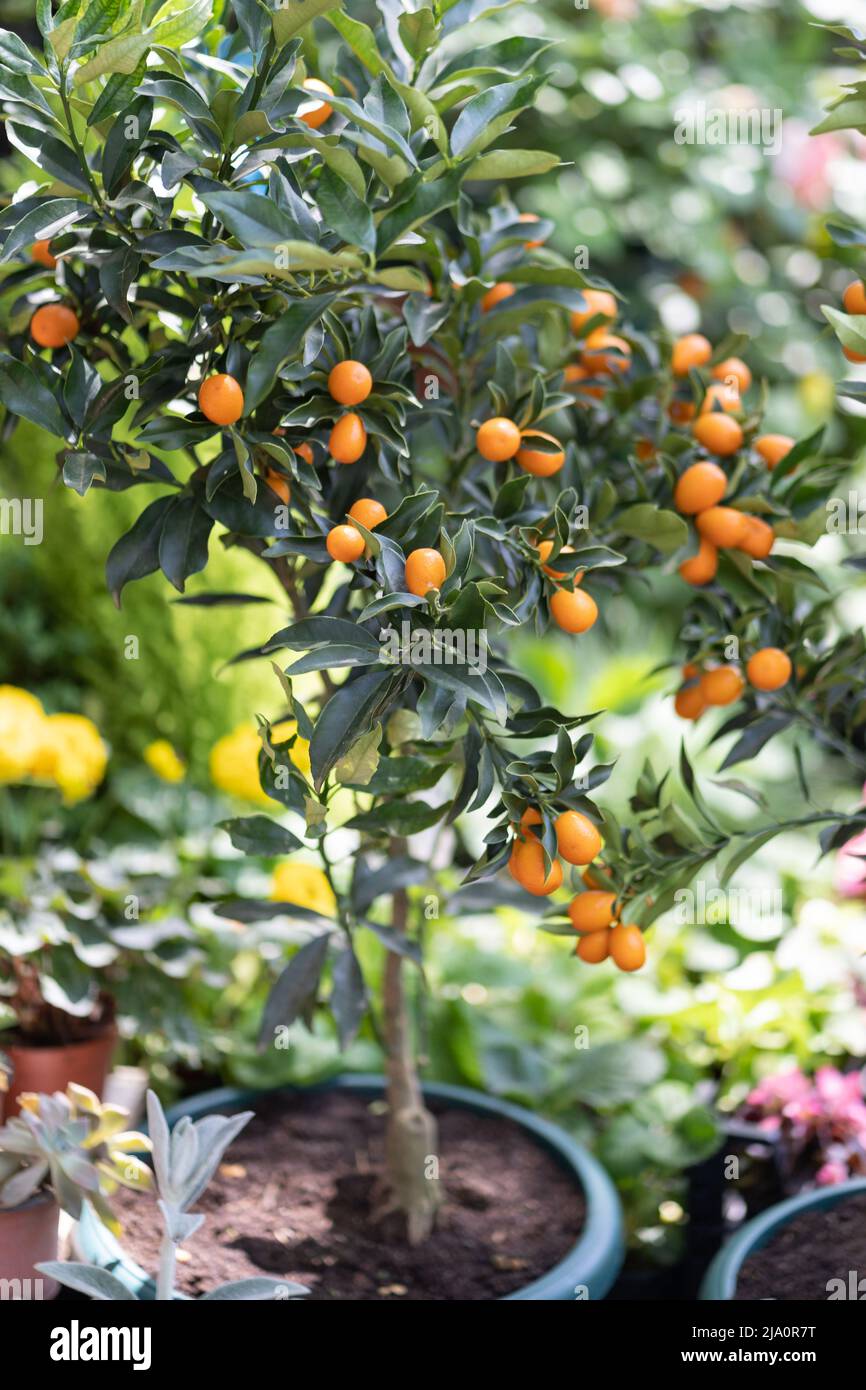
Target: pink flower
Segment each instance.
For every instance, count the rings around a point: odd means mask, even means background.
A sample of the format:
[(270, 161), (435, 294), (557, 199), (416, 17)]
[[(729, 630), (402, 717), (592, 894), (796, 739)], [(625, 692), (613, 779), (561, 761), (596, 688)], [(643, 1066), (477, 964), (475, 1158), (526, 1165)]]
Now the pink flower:
[(780, 1111), (790, 1104), (798, 1100), (805, 1100), (812, 1088), (809, 1080), (798, 1068), (792, 1068), (763, 1079), (750, 1093), (747, 1098), (747, 1105), (771, 1110)]
[(816, 1184), (821, 1185), (833, 1185), (848, 1180), (848, 1171), (846, 1165), (838, 1161), (834, 1162), (830, 1161), (823, 1164), (816, 1175)]
[(842, 897), (857, 898), (866, 896), (866, 859), (857, 856), (866, 855), (866, 831), (862, 831), (847, 842), (837, 853), (834, 870), (834, 879), (836, 890)]

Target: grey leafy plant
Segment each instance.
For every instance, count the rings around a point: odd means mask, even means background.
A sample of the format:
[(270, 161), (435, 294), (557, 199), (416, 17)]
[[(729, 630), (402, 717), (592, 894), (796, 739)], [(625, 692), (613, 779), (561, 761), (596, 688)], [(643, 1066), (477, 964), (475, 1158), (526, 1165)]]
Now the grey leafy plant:
[[(147, 1113), (158, 1202), (163, 1224), (155, 1297), (159, 1301), (171, 1301), (175, 1296), (175, 1274), (178, 1248), (199, 1229), (205, 1218), (188, 1210), (201, 1196), (213, 1176), (225, 1151), (252, 1117), (250, 1110), (231, 1116), (212, 1115), (196, 1121), (185, 1115), (171, 1131), (157, 1096), (150, 1090), (147, 1096)], [(101, 1301), (131, 1301), (137, 1298), (111, 1271), (80, 1262), (55, 1261), (37, 1265), (38, 1270), (70, 1288)], [(258, 1277), (223, 1284), (202, 1296), (207, 1301), (240, 1301), (287, 1300), (307, 1293), (306, 1287), (290, 1281)]]
[(0, 1208), (17, 1208), (45, 1190), (50, 1190), (62, 1210), (79, 1219), (86, 1200), (109, 1229), (118, 1229), (107, 1200), (119, 1185), (142, 1189), (151, 1185), (151, 1170), (134, 1154), (147, 1151), (151, 1145), (144, 1135), (124, 1129), (129, 1113), (120, 1107), (101, 1104), (93, 1092), (72, 1082), (65, 1092), (52, 1095), (25, 1093), (19, 1098), (22, 1112), (0, 1128)]

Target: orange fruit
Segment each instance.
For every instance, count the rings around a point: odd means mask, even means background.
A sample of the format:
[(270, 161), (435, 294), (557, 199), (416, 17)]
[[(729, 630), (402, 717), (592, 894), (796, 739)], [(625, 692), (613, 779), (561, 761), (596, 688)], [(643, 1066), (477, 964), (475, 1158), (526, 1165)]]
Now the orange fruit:
[(764, 460), (770, 470), (783, 460), (793, 447), (795, 442), (793, 438), (779, 434), (767, 434), (754, 439), (753, 444), (756, 451)]
[(565, 385), (572, 388), (575, 394), (588, 396), (597, 399), (603, 399), (606, 389), (603, 385), (582, 385), (589, 379), (590, 374), (585, 367), (576, 363), (566, 365), (564, 372), (564, 381)]
[(643, 935), (637, 926), (631, 925), (619, 924), (610, 931), (609, 954), (621, 971), (628, 972), (635, 971), (644, 965), (646, 958), (646, 949)]
[(739, 543), (737, 548), (755, 559), (764, 559), (770, 554), (775, 538), (773, 528), (760, 518), (746, 514), (746, 529)]
[(685, 581), (697, 587), (711, 582), (716, 576), (718, 565), (718, 555), (717, 548), (705, 538), (701, 537), (697, 554), (687, 559), (679, 565), (678, 572)]
[(362, 403), (370, 394), (373, 384), (371, 373), (363, 363), (350, 359), (346, 359), (336, 364), (328, 375), (328, 390), (333, 399), (343, 406), (353, 406)]
[(580, 292), (586, 304), (585, 310), (575, 310), (571, 313), (570, 322), (573, 333), (578, 333), (589, 320), (600, 315), (611, 321), (615, 320), (617, 316), (617, 304), (615, 296), (607, 291), (589, 288), (584, 288)]
[(562, 468), (565, 460), (565, 454), (561, 447), (554, 453), (543, 452), (532, 447), (532, 440), (541, 439), (558, 446), (559, 442), (555, 437), (542, 431), (527, 430), (521, 432), (521, 446), (516, 455), (516, 462), (525, 471), (535, 476), (544, 477), (551, 476)]
[(743, 443), (743, 432), (739, 423), (724, 413), (712, 412), (698, 416), (692, 426), (692, 433), (701, 445), (709, 451), (723, 456), (733, 454)]
[(358, 559), (365, 551), (365, 542), (363, 536), (355, 527), (347, 524), (341, 524), (331, 529), (326, 539), (326, 547), (332, 559), (348, 564)]
[[(545, 563), (553, 548), (553, 541), (545, 540), (539, 543), (537, 547), (540, 562), (544, 573), (554, 580), (561, 581), (568, 578), (567, 572), (555, 571)], [(574, 553), (573, 547), (564, 546), (559, 550), (558, 555)], [(578, 572), (573, 575), (574, 584), (579, 584), (583, 576), (583, 572)]]
[(610, 926), (613, 919), (616, 897), (614, 893), (595, 890), (590, 890), (574, 897), (567, 910), (575, 930), (581, 933), (601, 931)]
[(352, 464), (358, 461), (364, 452), (367, 442), (367, 432), (361, 419), (355, 412), (347, 412), (336, 421), (329, 435), (328, 449), (335, 461), (341, 464)]
[(717, 505), (721, 500), (727, 488), (727, 476), (719, 465), (711, 462), (700, 462), (692, 465), (681, 475), (677, 482), (674, 493), (674, 503), (678, 511), (687, 515), (699, 513)]
[(698, 677), (700, 673), (699, 667), (693, 663), (686, 663), (681, 669), (681, 673), (684, 680), (687, 680)]
[(712, 354), (712, 346), (705, 336), (697, 333), (681, 336), (673, 345), (671, 361), (671, 370), (675, 376), (686, 376), (690, 370), (703, 366), (709, 361)]
[(655, 444), (650, 439), (644, 438), (639, 438), (635, 444), (635, 453), (637, 458), (642, 462), (649, 462), (655, 457), (657, 452)]
[(244, 408), (244, 397), (242, 389), (235, 378), (226, 374), (217, 374), (205, 379), (201, 384), (198, 394), (199, 407), (208, 420), (220, 426), (231, 426), (242, 416)]
[(692, 399), (674, 398), (668, 408), (668, 414), (673, 423), (683, 425), (689, 423), (694, 417), (696, 413), (696, 407)]
[(602, 376), (626, 373), (631, 365), (631, 348), (625, 340), (608, 332), (603, 327), (592, 331), (585, 340), (585, 347), (580, 361), (590, 376)]
[(697, 683), (693, 685), (682, 687), (675, 696), (674, 707), (678, 717), (689, 720), (697, 720), (706, 708), (706, 701), (700, 689), (700, 685)]
[(605, 887), (610, 879), (610, 873), (603, 864), (598, 864), (584, 870), (581, 876), (582, 881), (586, 887), (593, 889), (601, 889)]
[[(306, 102), (296, 113), (296, 117), (313, 129), (317, 129), (327, 121), (332, 114), (334, 108), (326, 101), (319, 101), (307, 106)], [(333, 89), (325, 82), (316, 78), (308, 78), (303, 81), (302, 85), (305, 90), (330, 96), (334, 95)]]
[(522, 813), (519, 824), (520, 830), (525, 833), (530, 826), (542, 825), (542, 816), (539, 810), (535, 807), (527, 806)]
[(31, 256), (34, 261), (48, 268), (52, 269), (56, 267), (57, 263), (57, 259), (52, 253), (50, 249), (50, 239), (42, 239), (33, 243), (31, 250)]
[(407, 591), (424, 598), (430, 589), (440, 589), (446, 577), (446, 564), (440, 552), (431, 548), (420, 548), (410, 552), (406, 560), (405, 569)]
[(843, 295), (843, 305), (847, 313), (854, 315), (866, 315), (866, 287), (862, 280), (857, 280), (847, 287)]
[(700, 678), (699, 688), (707, 705), (721, 706), (728, 705), (740, 697), (744, 688), (744, 680), (739, 670), (730, 664), (704, 672)]
[(865, 362), (866, 362), (866, 354), (859, 353), (847, 347), (843, 346), (842, 350), (845, 357), (850, 362), (859, 364)]
[(480, 302), (481, 313), (487, 313), (503, 301), (515, 293), (515, 285), (509, 282), (499, 282), (493, 286), (485, 293)]
[(718, 408), (731, 414), (739, 411), (741, 406), (739, 389), (736, 383), (714, 382), (709, 387), (705, 395), (700, 408), (700, 414), (706, 414)]
[[(518, 215), (518, 222), (523, 223), (537, 223), (540, 219), (536, 213), (525, 212)], [(543, 240), (539, 239), (532, 239), (524, 242), (524, 249), (534, 249), (544, 244)]]
[(306, 443), (301, 443), (292, 446), (293, 452), (299, 457), (305, 460), (308, 464), (312, 465), (314, 461), (314, 457), (312, 449), (310, 445)]
[(593, 626), (598, 616), (598, 608), (596, 602), (588, 593), (579, 588), (572, 591), (558, 589), (549, 600), (550, 613), (557, 625), (565, 631), (571, 633), (583, 633)]
[(544, 866), (544, 853), (541, 843), (534, 837), (530, 836), (525, 840), (516, 840), (510, 856), (512, 875), (525, 890), (536, 896), (548, 895), (560, 887), (563, 880), (563, 870), (558, 860), (553, 860), (546, 876)]
[(476, 434), (476, 447), (483, 458), (491, 462), (504, 462), (514, 457), (520, 447), (521, 441), (521, 433), (515, 422), (505, 417), (492, 417), (481, 424)]
[(602, 930), (582, 936), (576, 947), (575, 954), (585, 963), (597, 964), (602, 962), (608, 957), (610, 946), (610, 939), (612, 934), (610, 930)]
[(383, 505), (375, 499), (367, 498), (359, 498), (349, 510), (348, 515), (351, 519), (358, 521), (368, 530), (372, 530), (387, 518), (387, 512)]
[(716, 381), (725, 382), (729, 384), (736, 382), (740, 396), (749, 391), (752, 381), (752, 374), (747, 364), (737, 357), (730, 357), (717, 364), (712, 368), (711, 375)]
[(698, 532), (715, 546), (721, 548), (737, 547), (747, 528), (745, 514), (731, 507), (713, 506), (699, 513), (696, 518), (696, 525)]
[(40, 347), (54, 349), (63, 347), (73, 340), (80, 331), (80, 321), (74, 311), (64, 304), (52, 303), (43, 306), (36, 310), (31, 320), (30, 327), (31, 335)]
[(748, 660), (746, 670), (749, 681), (757, 689), (763, 691), (775, 691), (788, 683), (792, 673), (792, 663), (787, 654), (779, 648), (769, 647), (756, 651)]
[(273, 469), (268, 469), (265, 474), (265, 481), (270, 489), (279, 497), (284, 504), (289, 505), (291, 497), (291, 491), (289, 483), (285, 476)]
[(559, 854), (570, 864), (583, 866), (589, 864), (603, 848), (603, 840), (594, 823), (579, 811), (569, 810), (559, 814), (554, 823)]

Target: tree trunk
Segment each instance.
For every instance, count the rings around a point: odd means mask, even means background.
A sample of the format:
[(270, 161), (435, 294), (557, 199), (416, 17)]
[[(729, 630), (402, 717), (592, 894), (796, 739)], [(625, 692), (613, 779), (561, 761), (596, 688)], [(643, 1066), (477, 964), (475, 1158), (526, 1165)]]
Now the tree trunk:
[[(441, 1197), (438, 1175), (438, 1137), (436, 1121), (425, 1105), (416, 1067), (410, 1021), (407, 1009), (403, 959), (397, 952), (389, 951), (386, 958), (384, 985), (384, 1031), (386, 1051), (386, 1092), (388, 1103), (386, 1143), (386, 1176), (388, 1188), (388, 1208), (404, 1214), (410, 1244), (419, 1244), (431, 1234)], [(395, 931), (405, 934), (408, 901), (404, 890), (394, 894), (393, 924)]]

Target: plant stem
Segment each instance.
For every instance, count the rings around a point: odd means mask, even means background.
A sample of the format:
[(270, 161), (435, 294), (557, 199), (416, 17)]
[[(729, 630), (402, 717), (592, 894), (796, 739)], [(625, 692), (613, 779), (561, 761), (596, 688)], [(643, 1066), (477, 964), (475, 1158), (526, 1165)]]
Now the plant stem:
[[(406, 1219), (407, 1234), (410, 1244), (419, 1244), (431, 1234), (441, 1197), (438, 1177), (436, 1173), (438, 1137), (436, 1121), (425, 1105), (417, 1070), (406, 997), (403, 956), (390, 950), (386, 955), (384, 985), (384, 1033), (386, 1053), (386, 1091), (388, 1106), (386, 1145), (386, 1176), (390, 1209), (399, 1211)], [(404, 889), (394, 893), (392, 923), (396, 932), (405, 935), (408, 916), (408, 899)], [(401, 852), (403, 842), (393, 841), (392, 855)]]
[(173, 1295), (176, 1259), (176, 1249), (174, 1243), (166, 1234), (160, 1243), (159, 1263), (156, 1294), (156, 1301), (171, 1301)]

